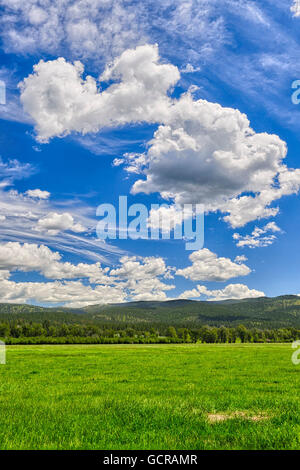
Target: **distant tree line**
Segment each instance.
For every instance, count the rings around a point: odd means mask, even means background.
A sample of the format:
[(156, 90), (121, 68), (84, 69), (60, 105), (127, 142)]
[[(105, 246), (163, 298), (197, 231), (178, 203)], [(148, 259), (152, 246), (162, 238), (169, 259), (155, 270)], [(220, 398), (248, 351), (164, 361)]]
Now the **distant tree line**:
[(194, 327), (168, 326), (164, 324), (155, 324), (119, 325), (105, 324), (101, 325), (92, 323), (80, 324), (55, 323), (47, 319), (40, 323), (22, 319), (18, 320), (0, 322), (0, 338), (8, 344), (119, 344), (125, 343), (132, 344), (171, 343), (246, 343), (291, 342), (300, 338), (300, 329), (294, 327), (274, 329), (247, 328), (243, 325), (232, 327), (220, 326), (222, 327), (202, 326)]

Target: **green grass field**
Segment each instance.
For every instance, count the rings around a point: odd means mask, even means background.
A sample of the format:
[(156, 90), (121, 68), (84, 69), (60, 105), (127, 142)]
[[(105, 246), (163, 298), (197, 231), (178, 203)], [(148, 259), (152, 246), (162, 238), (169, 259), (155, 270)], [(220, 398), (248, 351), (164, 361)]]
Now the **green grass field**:
[(300, 405), (299, 401), (300, 379), (300, 367), (291, 363), (291, 344), (221, 345), (194, 345), (38, 346), (12, 346), (7, 348), (7, 364), (0, 367), (0, 449), (195, 449), (300, 449)]

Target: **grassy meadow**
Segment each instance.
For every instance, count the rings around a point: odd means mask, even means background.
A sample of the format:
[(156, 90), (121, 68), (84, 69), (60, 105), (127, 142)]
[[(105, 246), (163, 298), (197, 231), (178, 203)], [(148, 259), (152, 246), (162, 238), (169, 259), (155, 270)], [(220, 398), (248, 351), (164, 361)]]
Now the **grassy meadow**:
[(300, 449), (300, 367), (291, 363), (291, 344), (173, 344), (168, 345), (113, 345), (7, 346), (7, 364), (0, 367), (0, 449), (173, 449)]

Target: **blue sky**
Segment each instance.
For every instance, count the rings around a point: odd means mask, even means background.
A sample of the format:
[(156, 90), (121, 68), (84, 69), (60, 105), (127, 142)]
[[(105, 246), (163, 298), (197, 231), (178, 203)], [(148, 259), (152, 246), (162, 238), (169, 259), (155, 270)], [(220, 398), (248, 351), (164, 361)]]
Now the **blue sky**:
[[(138, 300), (162, 300), (179, 297), (206, 300), (299, 294), (299, 192), (300, 186), (299, 141), (300, 106), (292, 103), (292, 82), (300, 78), (300, 6), (297, 1), (204, 0), (168, 1), (92, 0), (36, 1), (0, 0), (1, 17), (0, 24), (1, 46), (0, 79), (5, 83), (7, 103), (0, 105), (0, 301), (76, 307), (92, 304)], [(109, 203), (117, 207), (119, 195), (127, 195), (129, 204), (167, 204), (171, 212), (183, 204), (203, 204), (205, 209), (205, 240), (203, 250), (186, 251), (185, 240), (98, 240), (96, 233), (98, 204)]]

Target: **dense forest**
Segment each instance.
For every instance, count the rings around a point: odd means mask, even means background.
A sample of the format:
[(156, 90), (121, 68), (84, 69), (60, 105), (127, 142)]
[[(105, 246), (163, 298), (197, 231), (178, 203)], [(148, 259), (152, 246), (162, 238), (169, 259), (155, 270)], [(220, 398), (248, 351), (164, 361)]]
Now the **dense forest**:
[(0, 338), (4, 340), (6, 344), (82, 344), (91, 344), (138, 343), (142, 344), (155, 343), (189, 343), (193, 342), (212, 343), (237, 343), (253, 342), (257, 343), (270, 342), (290, 342), (300, 338), (300, 329), (292, 328), (272, 329), (274, 330), (248, 329), (243, 325), (234, 328), (204, 326), (193, 328), (167, 326), (163, 324), (135, 325), (98, 325), (90, 323), (86, 325), (80, 324), (71, 324), (51, 322), (45, 319), (42, 324), (24, 320), (15, 320), (0, 323)]
[(275, 298), (248, 299), (240, 301), (210, 302), (200, 302), (185, 300), (178, 300), (162, 302), (135, 302), (124, 304), (90, 306), (82, 309), (50, 308), (39, 307), (30, 305), (0, 304), (0, 339), (9, 344), (29, 344), (110, 343), (159, 343), (202, 342), (206, 343), (265, 342), (289, 342), (300, 338), (300, 298), (296, 296), (284, 296)]

